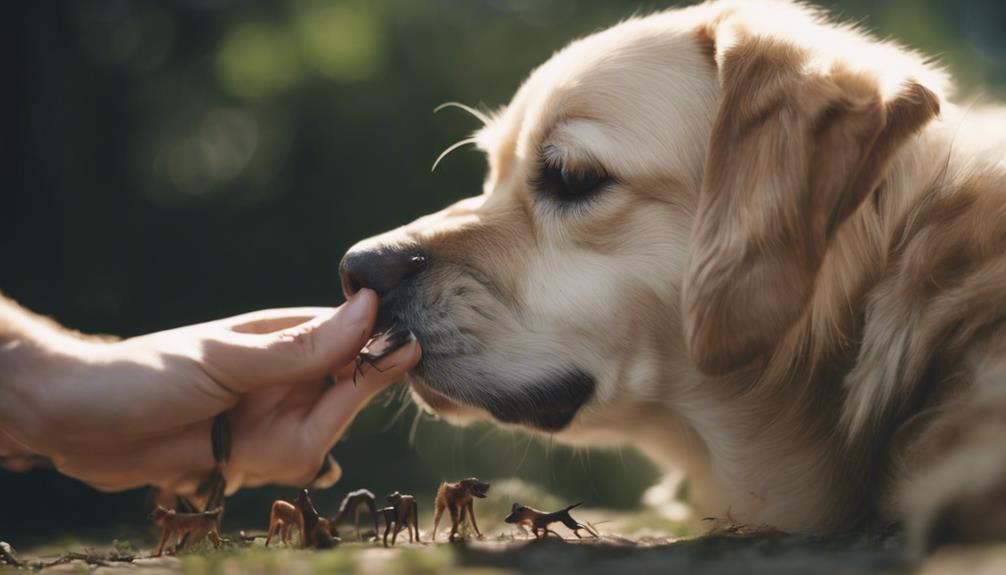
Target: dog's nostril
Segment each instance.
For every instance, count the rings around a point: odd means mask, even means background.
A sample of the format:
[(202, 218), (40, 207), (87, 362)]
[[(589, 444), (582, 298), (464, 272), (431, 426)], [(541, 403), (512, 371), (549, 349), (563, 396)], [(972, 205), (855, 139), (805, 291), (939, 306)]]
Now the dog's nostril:
[(340, 265), (340, 273), (343, 290), (347, 298), (363, 288), (373, 289), (381, 297), (399, 285), (406, 279), (424, 270), (427, 265), (427, 258), (418, 245), (409, 245), (368, 249), (350, 250), (344, 257)]
[(347, 297), (359, 291), (362, 287), (359, 282), (353, 276), (349, 276), (343, 275), (342, 281), (343, 285), (343, 291)]

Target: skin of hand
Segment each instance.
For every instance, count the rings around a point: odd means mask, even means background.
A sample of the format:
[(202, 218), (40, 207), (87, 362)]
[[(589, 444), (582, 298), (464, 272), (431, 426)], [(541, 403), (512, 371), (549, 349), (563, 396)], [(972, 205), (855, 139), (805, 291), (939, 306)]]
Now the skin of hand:
[[(377, 311), (377, 295), (363, 289), (338, 308), (302, 308), (267, 310), (113, 342), (89, 341), (54, 333), (0, 349), (9, 376), (0, 385), (0, 455), (40, 454), (50, 459), (58, 470), (103, 490), (119, 490), (151, 484), (171, 493), (190, 495), (214, 467), (210, 437), (212, 419), (228, 409), (232, 441), (230, 459), (224, 469), (229, 494), (242, 487), (273, 483), (304, 487), (311, 483), (328, 453), (362, 407), (419, 361), (421, 352), (415, 338), (373, 366), (365, 366), (355, 385), (352, 380), (355, 358), (371, 334)], [(341, 475), (337, 465), (323, 480), (330, 485)]]

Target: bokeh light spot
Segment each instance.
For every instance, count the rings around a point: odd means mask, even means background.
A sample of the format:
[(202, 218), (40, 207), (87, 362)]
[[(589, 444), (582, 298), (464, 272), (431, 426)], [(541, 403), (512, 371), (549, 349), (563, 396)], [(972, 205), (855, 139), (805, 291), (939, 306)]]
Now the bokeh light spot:
[(295, 40), (286, 28), (259, 22), (251, 22), (238, 25), (228, 32), (221, 43), (216, 58), (217, 76), (222, 86), (231, 93), (248, 100), (256, 100), (268, 97), (284, 91), (300, 81), (302, 73)]
[(297, 34), (305, 61), (321, 75), (337, 81), (352, 82), (374, 76), (379, 71), (382, 51), (382, 34), (380, 17), (373, 4), (360, 2), (312, 2), (299, 2), (296, 13), (296, 24)]

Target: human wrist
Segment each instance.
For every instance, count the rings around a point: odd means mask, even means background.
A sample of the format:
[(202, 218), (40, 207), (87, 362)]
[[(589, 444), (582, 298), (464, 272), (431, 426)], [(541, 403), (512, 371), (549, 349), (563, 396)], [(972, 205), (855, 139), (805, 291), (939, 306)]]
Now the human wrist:
[(0, 450), (24, 454), (28, 453), (52, 456), (55, 432), (50, 423), (52, 418), (49, 413), (52, 399), (60, 394), (52, 392), (53, 388), (70, 385), (86, 371), (93, 357), (100, 354), (101, 343), (87, 340), (78, 335), (63, 329), (56, 323), (23, 309), (0, 295)]

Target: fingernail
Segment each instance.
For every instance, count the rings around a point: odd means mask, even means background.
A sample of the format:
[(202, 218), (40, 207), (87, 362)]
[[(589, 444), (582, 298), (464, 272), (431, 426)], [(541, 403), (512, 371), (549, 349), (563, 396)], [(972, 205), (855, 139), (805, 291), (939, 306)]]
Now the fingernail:
[(363, 292), (370, 290), (360, 290), (352, 296), (344, 305), (340, 313), (347, 324), (356, 324), (364, 321), (369, 311), (369, 296)]

